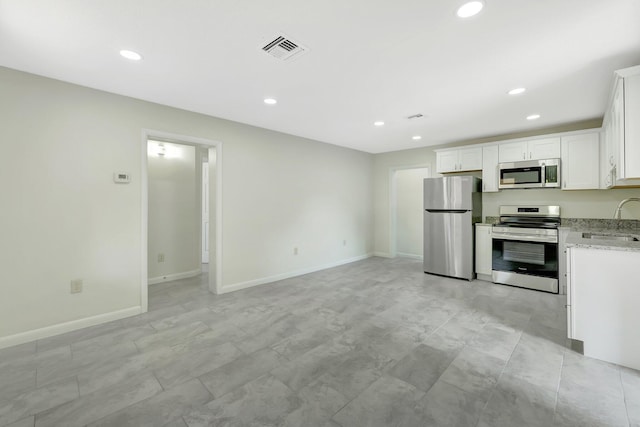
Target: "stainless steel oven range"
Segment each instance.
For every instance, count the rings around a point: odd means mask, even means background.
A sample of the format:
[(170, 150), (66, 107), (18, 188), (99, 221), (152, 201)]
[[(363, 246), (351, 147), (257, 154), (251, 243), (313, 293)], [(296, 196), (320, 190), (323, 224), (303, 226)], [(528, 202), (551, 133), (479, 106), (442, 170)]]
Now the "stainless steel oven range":
[(558, 228), (560, 224), (560, 206), (500, 206), (500, 223), (493, 226), (492, 235), (492, 278), (495, 283), (499, 283), (554, 293), (558, 293)]

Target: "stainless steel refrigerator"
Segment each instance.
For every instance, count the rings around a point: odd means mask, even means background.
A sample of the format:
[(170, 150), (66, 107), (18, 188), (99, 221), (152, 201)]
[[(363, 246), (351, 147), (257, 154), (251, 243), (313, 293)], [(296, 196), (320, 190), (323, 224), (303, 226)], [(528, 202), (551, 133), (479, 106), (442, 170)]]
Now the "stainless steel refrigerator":
[(474, 234), (474, 223), (481, 222), (482, 208), (481, 179), (471, 176), (449, 176), (445, 177), (424, 179), (424, 272), (428, 273), (471, 280), (475, 279)]

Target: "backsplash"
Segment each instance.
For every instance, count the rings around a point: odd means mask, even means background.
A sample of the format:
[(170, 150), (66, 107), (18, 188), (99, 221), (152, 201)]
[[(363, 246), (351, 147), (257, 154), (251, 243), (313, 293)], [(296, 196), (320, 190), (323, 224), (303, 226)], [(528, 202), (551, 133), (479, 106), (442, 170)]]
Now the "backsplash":
[[(640, 230), (640, 220), (629, 220), (625, 219), (621, 220), (590, 218), (561, 218), (561, 226), (566, 227), (592, 229), (613, 229), (636, 230)], [(499, 223), (499, 217), (495, 216), (487, 216), (484, 222), (488, 224), (495, 224)]]
[(640, 220), (631, 220), (601, 219), (579, 218), (561, 218), (561, 226), (570, 227), (580, 229), (584, 228), (591, 229), (613, 229), (636, 230), (640, 229)]

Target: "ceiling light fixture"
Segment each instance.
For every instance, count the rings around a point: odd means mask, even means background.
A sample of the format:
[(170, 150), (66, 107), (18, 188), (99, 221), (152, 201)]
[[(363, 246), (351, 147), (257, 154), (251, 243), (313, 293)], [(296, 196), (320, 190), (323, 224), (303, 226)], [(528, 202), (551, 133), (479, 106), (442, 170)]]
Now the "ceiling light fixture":
[(378, 126), (379, 127), (384, 125), (385, 124), (384, 121), (376, 121), (375, 123), (374, 121), (374, 126)]
[(277, 100), (273, 98), (265, 98), (264, 101), (264, 103), (269, 105), (273, 105), (277, 104)]
[(484, 1), (470, 1), (460, 6), (457, 11), (457, 16), (461, 18), (468, 18), (473, 16), (479, 13), (483, 9), (484, 5)]
[(540, 114), (534, 114), (527, 116), (526, 119), (529, 120), (535, 120), (540, 118), (541, 117)]
[(509, 95), (516, 95), (524, 93), (526, 90), (526, 88), (522, 87), (518, 87), (520, 88), (515, 88), (509, 91), (508, 92)]
[(120, 50), (120, 55), (125, 58), (134, 61), (138, 61), (142, 59), (142, 57), (139, 53), (129, 50)]
[(416, 135), (411, 138), (414, 140), (421, 140), (421, 136), (420, 135)]

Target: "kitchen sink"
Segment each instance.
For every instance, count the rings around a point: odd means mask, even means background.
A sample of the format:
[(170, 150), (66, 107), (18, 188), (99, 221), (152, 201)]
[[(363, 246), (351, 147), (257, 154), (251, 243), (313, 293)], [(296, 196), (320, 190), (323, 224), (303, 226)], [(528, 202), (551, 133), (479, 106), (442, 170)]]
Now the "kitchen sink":
[(637, 237), (630, 235), (609, 234), (603, 233), (588, 233), (584, 232), (586, 233), (582, 233), (582, 238), (587, 239), (609, 240), (610, 241), (640, 241)]

